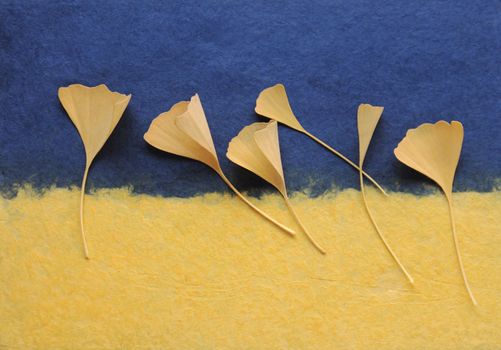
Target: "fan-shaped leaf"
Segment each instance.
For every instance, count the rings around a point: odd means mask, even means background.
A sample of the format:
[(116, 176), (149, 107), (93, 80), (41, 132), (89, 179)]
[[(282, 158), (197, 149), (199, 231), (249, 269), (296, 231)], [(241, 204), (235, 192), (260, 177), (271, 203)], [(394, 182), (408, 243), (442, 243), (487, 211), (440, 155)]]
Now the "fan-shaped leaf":
[(283, 84), (276, 84), (274, 86), (264, 89), (259, 95), (256, 101), (256, 105), (255, 109), (256, 113), (277, 121), (299, 131), (303, 132), (304, 129), (297, 119), (292, 111), (286, 92), (285, 88)]
[(285, 185), (278, 141), (278, 130), (276, 121), (272, 121), (269, 123), (254, 123), (243, 128), (237, 136), (231, 140), (228, 147), (227, 156), (230, 160), (263, 178), (277, 188), (282, 194), (286, 193)]
[(194, 95), (189, 102), (183, 101), (176, 104), (168, 111), (161, 114), (153, 120), (148, 130), (144, 135), (144, 139), (154, 147), (169, 153), (189, 158), (202, 162), (219, 172), (221, 170), (206, 118), (198, 95)]
[(359, 165), (361, 169), (363, 164), (370, 143), (374, 132), (376, 128), (384, 109), (383, 107), (373, 106), (369, 104), (361, 104), (358, 109), (357, 120), (359, 140)]
[(85, 237), (83, 222), (83, 201), (87, 176), (91, 164), (93, 160), (113, 131), (124, 112), (131, 98), (131, 95), (126, 95), (115, 92), (111, 92), (104, 84), (94, 87), (89, 87), (78, 84), (74, 84), (67, 87), (61, 87), (58, 91), (58, 95), (61, 103), (76, 127), (80, 135), (83, 142), (86, 154), (86, 165), (82, 182), (80, 211), (81, 231), (84, 247), (85, 256), (89, 258), (88, 248)]
[(434, 124), (425, 123), (414, 129), (408, 130), (407, 134), (394, 151), (394, 153), (398, 160), (417, 171), (423, 174), (437, 183), (441, 187), (445, 194), (448, 202), (453, 238), (455, 244), (456, 252), (465, 287), (473, 304), (477, 306), (477, 302), (470, 287), (463, 264), (456, 232), (454, 215), (452, 203), (452, 191), (454, 178), (461, 151), (464, 135), (463, 127), (461, 123), (457, 121), (453, 121), (449, 123), (445, 121), (439, 121)]
[(126, 95), (115, 92), (111, 92), (104, 84), (94, 87), (89, 87), (78, 84), (74, 84), (67, 87), (61, 87), (58, 92), (59, 98), (62, 104), (78, 131), (84, 144), (88, 164), (92, 161), (111, 134), (120, 119), (130, 100), (131, 95)]
[(464, 133), (462, 123), (453, 120), (450, 124), (445, 121), (439, 121), (434, 124), (425, 123), (415, 129), (409, 130), (404, 138), (399, 144), (394, 152), (396, 157), (403, 163), (428, 177), (437, 183), (448, 197), (451, 194), (454, 177), (461, 151)]

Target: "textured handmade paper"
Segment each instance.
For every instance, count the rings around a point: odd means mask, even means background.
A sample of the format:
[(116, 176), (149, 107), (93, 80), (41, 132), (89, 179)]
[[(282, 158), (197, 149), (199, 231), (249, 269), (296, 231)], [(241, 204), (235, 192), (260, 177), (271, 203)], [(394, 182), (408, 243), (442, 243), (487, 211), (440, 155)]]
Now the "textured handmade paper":
[[(0, 348), (58, 348), (81, 349), (110, 348), (149, 348), (204, 349), (210, 348), (295, 349), (403, 349), (495, 349), (501, 342), (501, 292), (500, 227), (501, 193), (455, 193), (458, 227), (465, 263), (479, 304), (476, 308), (470, 303), (461, 280), (450, 234), (437, 234), (450, 232), (446, 200), (440, 192), (425, 196), (393, 193), (372, 211), (386, 226), (385, 234), (393, 242), (415, 279), (414, 288), (406, 281), (392, 259), (384, 253), (364, 208), (359, 191), (347, 190), (315, 198), (299, 195), (290, 199), (300, 213), (317, 213), (303, 216), (305, 223), (331, 251), (327, 256), (316, 253), (302, 234), (292, 239), (249, 210), (244, 203), (228, 195), (212, 194), (185, 199), (130, 194), (127, 190), (100, 190), (87, 198), (89, 215), (88, 236), (98, 254), (90, 260), (81, 259), (81, 240), (73, 232), (78, 229), (78, 193), (76, 189), (48, 189), (43, 196), (24, 190), (13, 200), (0, 199), (0, 322)], [(292, 218), (288, 218), (282, 198), (278, 194), (264, 197), (256, 204), (298, 230)], [(375, 188), (367, 186), (369, 202), (381, 197)], [(329, 226), (336, 234), (326, 231)]]

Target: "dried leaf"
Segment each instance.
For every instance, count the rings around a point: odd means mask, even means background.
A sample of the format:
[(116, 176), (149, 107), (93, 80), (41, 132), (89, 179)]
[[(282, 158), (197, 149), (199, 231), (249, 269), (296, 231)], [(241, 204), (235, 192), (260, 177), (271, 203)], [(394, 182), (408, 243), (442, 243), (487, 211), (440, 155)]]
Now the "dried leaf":
[(408, 166), (430, 178), (440, 186), (445, 194), (448, 201), (453, 237), (459, 264), (465, 286), (470, 297), (474, 305), (478, 305), (470, 288), (463, 265), (456, 233), (455, 222), (452, 204), (452, 190), (454, 178), (461, 151), (464, 134), (462, 123), (453, 120), (450, 124), (445, 121), (439, 121), (434, 124), (425, 123), (414, 129), (409, 130), (404, 138), (398, 145), (394, 152), (397, 159)]
[(357, 121), (359, 140), (359, 167), (361, 168), (364, 162), (366, 154), (374, 132), (376, 128), (384, 109), (383, 107), (373, 106), (369, 104), (360, 104), (358, 110), (357, 117)]
[(221, 170), (210, 132), (202, 106), (198, 95), (194, 95), (190, 102), (184, 101), (177, 103), (168, 111), (161, 114), (153, 120), (147, 132), (145, 133), (144, 138), (149, 144), (163, 151), (192, 159), (197, 160), (209, 166), (219, 173)]
[(83, 221), (83, 204), (86, 181), (89, 169), (95, 157), (111, 134), (124, 112), (131, 98), (131, 95), (126, 95), (115, 92), (111, 92), (104, 84), (94, 87), (89, 87), (78, 84), (74, 84), (67, 87), (63, 87), (59, 88), (58, 93), (59, 98), (64, 108), (77, 129), (83, 142), (86, 154), (86, 165), (83, 178), (81, 191), (80, 212), (81, 232), (84, 245), (85, 258), (89, 258), (88, 248), (85, 237)]
[(176, 104), (168, 111), (161, 114), (153, 120), (148, 130), (144, 136), (145, 141), (154, 147), (163, 151), (199, 161), (214, 169), (222, 179), (235, 193), (240, 198), (253, 209), (261, 215), (288, 233), (294, 236), (294, 231), (274, 219), (247, 200), (233, 185), (224, 174), (220, 166), (210, 131), (202, 105), (198, 95), (194, 95), (189, 102), (183, 101)]
[(279, 143), (277, 122), (273, 120), (267, 123), (257, 122), (243, 128), (237, 136), (233, 138), (229, 144), (227, 152), (227, 157), (233, 162), (243, 167), (259, 176), (277, 188), (282, 195), (289, 209), (298, 223), (316, 248), (321, 252), (325, 254), (325, 252), (312, 237), (299, 218), (290, 203), (286, 189), (281, 160)]
[(387, 241), (375, 220), (367, 202), (362, 170), (366, 154), (373, 135), (384, 109), (383, 107), (379, 107), (368, 104), (361, 104), (358, 109), (357, 119), (359, 142), (359, 176), (362, 195), (365, 207), (370, 219), (374, 226), (380, 238), (390, 254), (412, 285), (414, 282), (412, 277), (407, 271), (387, 242)]
[(273, 86), (265, 89), (259, 94), (256, 103), (255, 112), (270, 119), (275, 120), (292, 128), (301, 132), (305, 132), (305, 130), (299, 122), (293, 112), (289, 103), (285, 88), (283, 84), (277, 84)]
[[(259, 94), (256, 103), (255, 112), (258, 114), (270, 119), (275, 120), (292, 128), (308, 136), (321, 145), (342, 159), (356, 169), (359, 170), (359, 167), (353, 162), (345, 156), (310, 133), (303, 128), (292, 111), (286, 92), (284, 85), (280, 84), (277, 84), (273, 86), (265, 89)], [(383, 188), (371, 177), (363, 171), (363, 175), (367, 177), (383, 194), (387, 195)]]
[(450, 197), (452, 193), (452, 187), (456, 169), (459, 159), (461, 151), (463, 139), (463, 127), (461, 123), (453, 120), (450, 124), (445, 121), (439, 121), (435, 124), (424, 123), (415, 129), (409, 130), (394, 152), (396, 157), (403, 163), (428, 177), (437, 183), (443, 190), (446, 196)]
[(275, 121), (273, 124), (263, 123), (254, 123), (242, 129), (237, 137), (233, 138), (228, 146), (227, 156), (230, 160), (263, 178), (279, 190), (282, 194), (286, 194), (285, 184), (280, 155), (280, 151), (278, 141), (278, 129)]

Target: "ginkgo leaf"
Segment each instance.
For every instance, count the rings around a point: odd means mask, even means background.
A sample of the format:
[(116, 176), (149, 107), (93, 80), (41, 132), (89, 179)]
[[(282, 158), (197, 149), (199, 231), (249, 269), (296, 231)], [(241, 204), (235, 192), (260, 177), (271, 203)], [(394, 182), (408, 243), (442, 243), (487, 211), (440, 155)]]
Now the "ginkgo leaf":
[(383, 107), (373, 106), (369, 104), (362, 104), (358, 106), (357, 120), (359, 143), (359, 177), (362, 195), (365, 207), (369, 217), (375, 228), (380, 238), (388, 251), (399, 267), (411, 283), (411, 284), (415, 283), (412, 277), (407, 271), (396, 255), (393, 251), (376, 222), (367, 202), (362, 172), (364, 160), (374, 132), (380, 119), (384, 109)]
[(229, 144), (227, 153), (227, 157), (232, 161), (237, 164), (256, 174), (277, 188), (282, 194), (286, 193), (285, 183), (280, 156), (280, 153), (277, 134), (279, 129), (276, 126), (276, 121), (273, 125), (266, 123), (261, 123), (257, 122), (245, 127), (240, 132), (237, 137), (233, 138)]
[(198, 95), (194, 95), (189, 102), (183, 101), (176, 104), (167, 112), (161, 114), (152, 121), (149, 128), (144, 136), (145, 141), (154, 147), (163, 151), (199, 161), (211, 167), (234, 192), (241, 199), (254, 210), (267, 219), (288, 233), (294, 236), (294, 231), (277, 221), (254, 205), (237, 190), (224, 174), (220, 166), (208, 124), (200, 99)]
[(104, 84), (94, 87), (89, 87), (78, 84), (74, 84), (67, 87), (61, 87), (58, 91), (58, 95), (61, 103), (80, 134), (82, 140), (84, 145), (86, 156), (86, 164), (82, 182), (80, 208), (80, 215), (81, 231), (85, 254), (86, 258), (89, 258), (88, 248), (86, 243), (83, 220), (83, 207), (85, 188), (88, 172), (93, 160), (113, 131), (124, 112), (131, 98), (131, 95), (126, 95), (115, 92), (111, 92)]
[(384, 109), (383, 107), (373, 106), (369, 104), (360, 104), (358, 108), (357, 117), (357, 123), (359, 139), (359, 167), (362, 168), (368, 148), (372, 138), (374, 132), (380, 119)]
[(453, 236), (458, 260), (464, 283), (468, 293), (474, 305), (478, 305), (471, 289), (464, 268), (461, 256), (456, 232), (454, 214), (452, 204), (452, 190), (454, 178), (461, 151), (464, 135), (463, 125), (457, 121), (453, 121), (449, 123), (445, 121), (439, 121), (434, 124), (426, 123), (421, 125), (415, 129), (408, 130), (407, 134), (394, 150), (394, 153), (398, 160), (431, 179), (439, 185), (445, 194), (448, 203)]
[[(262, 90), (256, 101), (255, 112), (258, 114), (270, 119), (275, 120), (292, 128), (308, 136), (321, 145), (356, 169), (359, 170), (358, 166), (344, 155), (304, 129), (294, 114), (291, 107), (283, 84), (277, 84)], [(383, 194), (387, 195), (383, 188), (371, 177), (363, 171), (363, 175), (367, 177)]]
[(403, 163), (428, 177), (437, 183), (442, 189), (446, 196), (450, 197), (452, 193), (452, 188), (457, 165), (459, 160), (462, 146), (464, 133), (462, 123), (453, 120), (450, 124), (445, 121), (439, 121), (434, 124), (426, 123), (422, 124), (418, 128), (409, 130), (394, 152), (396, 157)]
[(292, 111), (285, 88), (283, 84), (277, 84), (273, 86), (265, 89), (259, 94), (256, 103), (255, 112), (270, 119), (275, 120), (292, 128), (301, 132), (305, 132), (305, 130)]
[(273, 120), (267, 123), (257, 122), (245, 127), (241, 130), (239, 134), (230, 141), (227, 152), (227, 156), (231, 161), (256, 174), (277, 188), (282, 195), (289, 209), (296, 220), (307, 236), (313, 244), (321, 253), (325, 254), (325, 250), (316, 242), (297, 215), (291, 204), (287, 193), (281, 160), (279, 143), (277, 122)]
[(198, 95), (194, 95), (189, 102), (185, 101), (178, 102), (168, 111), (161, 114), (153, 120), (147, 132), (145, 133), (144, 138), (149, 144), (163, 151), (185, 157), (200, 161), (213, 168), (216, 172), (220, 172), (221, 170), (210, 132), (203, 109)]

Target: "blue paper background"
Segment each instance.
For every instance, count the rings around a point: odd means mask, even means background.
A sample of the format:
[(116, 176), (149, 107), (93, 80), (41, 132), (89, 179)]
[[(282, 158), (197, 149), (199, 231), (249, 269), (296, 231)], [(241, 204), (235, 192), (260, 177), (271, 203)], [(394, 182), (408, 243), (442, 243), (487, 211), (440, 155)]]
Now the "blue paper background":
[[(76, 82), (91, 85), (105, 83), (113, 90), (132, 94), (133, 98), (122, 120), (94, 163), (88, 182), (90, 188), (132, 186), (135, 192), (187, 197), (198, 193), (228, 190), (209, 168), (190, 160), (164, 154), (149, 147), (141, 138), (152, 119), (178, 101), (200, 94), (223, 167), (238, 187), (256, 194), (267, 188), (261, 180), (227, 161), (225, 155), (227, 143), (243, 126), (260, 119), (253, 111), (256, 97), (263, 88), (279, 82), (286, 84), (292, 106), (303, 125), (356, 162), (358, 153), (356, 133), (356, 110), (359, 103), (365, 102), (385, 106), (383, 118), (377, 130), (366, 161), (366, 170), (385, 186), (394, 190), (421, 192), (431, 184), (394, 159), (393, 149), (408, 129), (425, 122), (456, 119), (465, 125), (465, 143), (454, 190), (490, 191), (498, 186), (501, 170), (499, 137), (501, 133), (500, 1), (326, 1), (50, 1), (0, 1), (0, 191), (7, 196), (15, 195), (18, 186), (30, 184), (39, 190), (51, 186), (79, 186), (84, 166), (84, 152), (79, 136), (57, 100), (57, 88)], [(306, 137), (281, 126), (280, 139), (286, 177), (290, 190), (308, 190), (315, 196), (333, 187), (358, 187), (357, 172)]]

